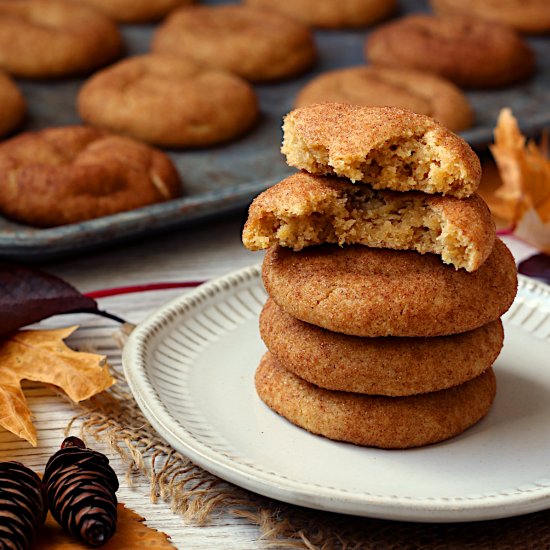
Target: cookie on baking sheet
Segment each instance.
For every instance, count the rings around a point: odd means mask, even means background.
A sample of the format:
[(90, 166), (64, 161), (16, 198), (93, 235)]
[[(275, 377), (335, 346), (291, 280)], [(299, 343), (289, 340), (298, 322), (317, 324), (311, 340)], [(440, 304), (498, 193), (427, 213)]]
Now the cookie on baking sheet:
[(327, 243), (352, 244), (439, 254), (445, 263), (471, 271), (478, 269), (491, 253), (495, 237), (495, 225), (488, 207), (477, 193), (462, 200), (451, 196), (431, 195), (414, 191), (402, 192), (375, 190), (364, 184), (354, 184), (339, 178), (314, 176), (305, 172), (298, 172), (264, 191), (252, 202), (243, 232), (243, 243), (249, 250), (261, 250), (277, 244), (297, 251), (309, 246)]
[(68, 0), (0, 0), (0, 69), (17, 76), (31, 78), (44, 78), (65, 76), (89, 72), (114, 60), (122, 52), (122, 39), (116, 25), (111, 19), (94, 9)]
[(315, 45), (311, 29), (302, 23), (270, 10), (265, 10), (243, 5), (231, 5), (214, 6), (193, 6), (179, 9), (172, 13), (157, 30), (153, 38), (152, 48), (155, 53), (173, 54), (191, 59), (206, 67), (226, 70), (252, 81), (265, 81), (282, 79), (300, 74), (312, 66), (316, 57)]
[(452, 83), (440, 77), (426, 72), (373, 66), (358, 66), (323, 73), (312, 80), (299, 92), (295, 102), (297, 108), (317, 103), (327, 102), (346, 103), (367, 106), (394, 106), (432, 117), (450, 130), (456, 132), (464, 130), (472, 126), (474, 117), (472, 108), (465, 95)]
[(292, 110), (284, 119), (284, 138), (281, 151), (286, 156), (288, 165), (319, 175), (335, 175), (366, 183), (377, 189), (385, 188), (400, 191), (418, 190), (427, 193), (442, 193), (462, 198), (473, 194), (480, 183), (481, 171), (479, 159), (466, 142), (429, 117), (394, 107), (371, 107), (334, 103), (323, 103)]
[(312, 26), (326, 28), (348, 28), (368, 26), (377, 22), (389, 16), (396, 11), (397, 4), (396, 0), (341, 0), (337, 1), (331, 0), (246, 0), (247, 4), (251, 6), (273, 9)]
[(193, 61), (159, 54), (151, 54), (126, 59), (93, 75), (81, 88), (77, 101), (79, 114), (83, 120), (95, 126), (126, 135), (154, 144), (169, 147), (191, 147), (213, 145), (236, 137), (250, 129), (259, 116), (258, 104), (255, 92), (248, 82), (228, 72), (203, 68)]
[(291, 422), (313, 433), (332, 439), (361, 445), (392, 449), (417, 447), (445, 440), (458, 435), (488, 414), (496, 393), (496, 380), (491, 367), (479, 376), (458, 386), (437, 392), (405, 397), (372, 396), (322, 389), (301, 379), (284, 368), (270, 353), (263, 356), (255, 376), (256, 390), (261, 399), (272, 409)]
[(22, 122), (26, 113), (26, 103), (24, 97), (15, 83), (7, 75), (0, 72), (0, 136), (4, 136), (18, 127)]
[(492, 252), (480, 268), (472, 273), (445, 266), (436, 255), (421, 255), (415, 252), (371, 248), (359, 245), (340, 248), (334, 244), (309, 247), (299, 252), (277, 246), (269, 249), (264, 259), (262, 274), (265, 287), (272, 299), (289, 314), (299, 319), (335, 332), (359, 336), (437, 336), (455, 334), (475, 329), (496, 320), (509, 309), (517, 290), (516, 266), (513, 257), (503, 242), (497, 238)]
[(487, 21), (477, 18), (457, 15), (449, 17), (419, 14), (411, 15), (379, 27), (369, 36), (366, 45), (366, 54), (371, 63), (394, 68), (423, 70), (437, 74), (450, 80), (463, 87), (488, 88), (505, 86), (530, 77), (535, 70), (535, 60), (533, 52), (529, 46), (513, 28), (491, 21)]
[(550, 31), (550, 6), (547, 0), (430, 0), (432, 7), (438, 14), (447, 16), (464, 15), (497, 21), (511, 26), (520, 31), (531, 33), (542, 33)]
[(456, 335), (425, 338), (407, 338), (391, 337), (367, 338), (338, 334), (301, 321), (284, 312), (273, 300), (267, 300), (260, 316), (260, 334), (269, 351), (285, 368), (306, 381), (326, 389), (374, 395), (403, 396), (436, 391), (458, 385), (478, 376), (493, 364), (502, 348), (504, 335), (501, 320), (494, 321), (475, 330)]
[(176, 8), (193, 3), (197, 0), (74, 0), (78, 2), (84, 3), (101, 11), (114, 20), (126, 23), (137, 23), (157, 21), (163, 18)]
[(78, 126), (68, 126), (21, 134), (0, 144), (0, 213), (14, 220), (36, 227), (47, 227), (73, 223), (138, 208), (150, 204), (176, 198), (181, 192), (181, 184), (177, 171), (168, 157), (162, 152), (128, 138), (112, 135), (97, 129)]

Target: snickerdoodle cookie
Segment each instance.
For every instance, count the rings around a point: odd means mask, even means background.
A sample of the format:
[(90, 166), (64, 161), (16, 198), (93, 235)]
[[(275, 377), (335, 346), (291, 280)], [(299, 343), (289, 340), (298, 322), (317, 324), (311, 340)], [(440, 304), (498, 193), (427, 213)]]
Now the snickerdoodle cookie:
[(359, 445), (386, 448), (412, 448), (445, 440), (461, 433), (484, 417), (491, 407), (496, 391), (496, 380), (491, 368), (476, 378), (452, 388), (430, 393), (404, 397), (373, 396), (326, 390), (304, 381), (281, 366), (271, 354), (267, 353), (262, 359), (256, 372), (255, 383), (258, 395), (270, 408), (293, 423), (311, 432), (331, 439), (353, 443)]
[(285, 368), (301, 378), (322, 388), (374, 395), (403, 396), (436, 391), (458, 385), (479, 375), (493, 364), (502, 348), (503, 340), (502, 323), (498, 320), (471, 331), (456, 335), (425, 338), (407, 338), (391, 337), (365, 338), (335, 333), (301, 321), (286, 313), (272, 301), (267, 300), (260, 317), (260, 334), (268, 349)]
[(114, 22), (106, 16), (92, 8), (65, 0), (0, 0), (0, 68), (17, 76), (31, 78), (41, 78), (58, 77), (88, 72), (113, 61), (121, 52), (122, 46), (121, 36)]
[(367, 26), (377, 22), (389, 16), (395, 11), (397, 4), (396, 0), (341, 0), (337, 2), (333, 0), (245, 0), (248, 5), (276, 10), (298, 20), (313, 26), (325, 28), (346, 28)]
[(493, 247), (495, 228), (491, 213), (482, 199), (476, 194), (464, 199), (416, 192), (402, 192), (375, 190), (364, 184), (353, 184), (344, 179), (314, 176), (299, 171), (260, 194), (250, 206), (248, 218), (243, 231), (243, 244), (251, 250), (264, 249), (276, 244), (298, 251), (308, 246), (326, 243), (359, 244), (375, 247), (439, 254), (444, 262), (474, 272), (487, 259)]
[(301, 108), (290, 112), (284, 119), (284, 138), (281, 150), (290, 165), (317, 175), (335, 175), (366, 183), (377, 189), (385, 188), (400, 191), (418, 190), (427, 193), (443, 193), (462, 198), (471, 195), (478, 187), (481, 176), (481, 169), (478, 157), (464, 140), (454, 134), (429, 117), (393, 107), (370, 107), (333, 103), (324, 103)]
[(432, 117), (450, 130), (456, 132), (469, 128), (473, 122), (473, 111), (465, 95), (452, 83), (438, 76), (420, 71), (395, 69), (376, 66), (359, 66), (326, 72), (313, 79), (299, 93), (295, 102), (295, 107), (302, 107), (317, 103), (328, 102), (345, 103), (368, 106), (394, 106)]
[(26, 103), (24, 98), (19, 89), (10, 77), (0, 72), (0, 136), (4, 136), (19, 126), (25, 117), (26, 109)]
[(262, 274), (265, 287), (272, 299), (289, 314), (303, 321), (337, 332), (359, 336), (434, 336), (449, 335), (473, 330), (498, 319), (510, 306), (515, 296), (517, 287), (516, 267), (513, 257), (503, 242), (497, 239), (492, 252), (479, 269), (472, 273), (444, 265), (437, 256), (352, 245), (341, 248), (335, 245), (324, 245), (309, 247), (299, 252), (277, 246), (270, 248), (265, 255)]
[(155, 21), (160, 20), (173, 10), (182, 6), (194, 3), (197, 0), (76, 0), (77, 2), (84, 3), (101, 11), (113, 19), (117, 21), (128, 23), (137, 23)]
[(176, 169), (165, 154), (146, 145), (124, 137), (116, 136), (89, 127), (71, 126), (24, 133), (0, 144), (0, 213), (12, 219), (37, 227), (47, 227), (77, 222), (133, 209), (174, 198), (180, 194), (181, 183)]
[(369, 36), (366, 46), (366, 54), (371, 63), (394, 68), (422, 70), (440, 75), (463, 87), (486, 88), (505, 86), (524, 79), (532, 75), (535, 67), (533, 51), (514, 29), (496, 22), (458, 15), (448, 17), (420, 14), (408, 16), (380, 27)]
[(253, 81), (265, 81), (281, 79), (294, 76), (308, 69), (316, 59), (315, 45), (312, 33), (306, 25), (273, 11), (260, 9), (243, 5), (221, 5), (219, 6), (194, 6), (179, 9), (172, 13), (156, 32), (153, 41), (152, 48), (154, 52), (177, 55), (192, 59), (205, 67), (227, 70)]
[(153, 54), (126, 59), (93, 75), (82, 87), (78, 96), (78, 110), (82, 119), (90, 124), (154, 144), (169, 147), (190, 147), (210, 145), (228, 140), (241, 134), (250, 128), (258, 118), (258, 105), (255, 93), (248, 82), (228, 72), (203, 68), (193, 61), (164, 55)]
[(457, 15), (464, 15), (497, 21), (507, 24), (523, 32), (538, 33), (550, 31), (550, 5), (547, 0), (430, 0), (433, 8), (438, 14), (452, 16)]

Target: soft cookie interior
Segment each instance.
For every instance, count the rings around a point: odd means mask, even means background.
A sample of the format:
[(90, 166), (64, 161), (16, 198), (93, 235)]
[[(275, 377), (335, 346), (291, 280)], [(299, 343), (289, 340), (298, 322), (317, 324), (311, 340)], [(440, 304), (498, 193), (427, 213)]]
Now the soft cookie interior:
[(440, 143), (438, 132), (428, 132), (410, 136), (397, 137), (385, 143), (383, 147), (373, 148), (364, 154), (352, 155), (340, 158), (334, 156), (328, 147), (317, 144), (313, 148), (293, 130), (291, 120), (285, 126), (285, 138), (282, 151), (287, 157), (289, 165), (303, 169), (313, 174), (336, 175), (348, 178), (352, 181), (365, 182), (376, 188), (403, 191), (414, 189), (430, 193), (445, 193), (460, 197), (469, 196), (475, 188), (470, 181), (470, 175), (463, 164), (458, 162), (451, 152)]
[[(329, 191), (319, 196), (309, 195), (305, 200), (289, 201), (272, 199), (272, 205), (260, 204), (251, 207), (248, 221), (243, 232), (243, 241), (246, 247), (252, 250), (264, 249), (276, 244), (299, 251), (305, 247), (324, 243), (359, 244), (380, 248), (387, 248), (439, 254), (445, 263), (471, 271), (477, 269), (489, 254), (492, 247), (492, 239), (481, 239), (478, 243), (467, 230), (473, 228), (473, 234), (492, 233), (492, 227), (481, 228), (464, 227), (462, 216), (455, 221), (446, 207), (446, 202), (458, 200), (450, 197), (430, 197), (422, 193), (398, 193), (379, 191), (365, 185), (340, 184), (330, 186)], [(472, 216), (473, 225), (483, 223)], [(482, 202), (476, 196), (471, 202)], [(476, 210), (476, 204), (472, 204), (472, 211)]]

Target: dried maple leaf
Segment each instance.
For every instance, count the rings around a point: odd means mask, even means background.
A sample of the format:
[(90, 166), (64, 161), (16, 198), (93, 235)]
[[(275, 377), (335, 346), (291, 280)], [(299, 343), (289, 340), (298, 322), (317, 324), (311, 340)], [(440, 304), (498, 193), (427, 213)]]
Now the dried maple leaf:
[(492, 197), (488, 197), (488, 204), (494, 211), (501, 212), (506, 207), (508, 211), (513, 213), (510, 220), (514, 228), (514, 234), (543, 250), (550, 251), (550, 163), (547, 138), (543, 139), (540, 148), (533, 142), (528, 142), (519, 130), (516, 120), (509, 109), (503, 109), (500, 114), (495, 132), (495, 144), (490, 148), (499, 170), (503, 185), (495, 191)]
[[(114, 550), (146, 548), (150, 550), (162, 550), (175, 548), (169, 541), (167, 535), (143, 524), (144, 518), (127, 508), (122, 504), (118, 504), (118, 515), (117, 530), (115, 534), (106, 544), (102, 546), (102, 550)], [(33, 550), (74, 550), (90, 548), (76, 540), (62, 530), (62, 529), (49, 514), (44, 528), (39, 532), (37, 540), (33, 546)]]
[(66, 346), (63, 341), (78, 327), (71, 327), (57, 330), (31, 331), (19, 331), (0, 341), (0, 426), (28, 441), (35, 447), (37, 443), (37, 437), (21, 386), (22, 379), (50, 384), (62, 388), (71, 400), (77, 402), (87, 399), (111, 386), (115, 380), (110, 376), (104, 356), (75, 351)]

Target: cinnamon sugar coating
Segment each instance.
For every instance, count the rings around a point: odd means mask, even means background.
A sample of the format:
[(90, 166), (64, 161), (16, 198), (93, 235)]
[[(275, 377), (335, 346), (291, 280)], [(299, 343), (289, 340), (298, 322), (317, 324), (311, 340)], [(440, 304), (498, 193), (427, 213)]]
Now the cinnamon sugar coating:
[(184, 7), (173, 12), (157, 30), (154, 36), (152, 46), (153, 52), (186, 57), (195, 61), (204, 67), (226, 70), (252, 81), (268, 81), (282, 79), (294, 76), (303, 72), (312, 66), (316, 58), (315, 43), (310, 28), (302, 23), (274, 11), (243, 5), (231, 4), (229, 5)]
[(394, 337), (364, 338), (335, 333), (301, 321), (285, 312), (270, 299), (266, 303), (260, 316), (260, 330), (261, 336), (268, 349), (285, 368), (306, 381), (326, 389), (374, 395), (400, 396), (431, 392), (455, 386), (478, 376), (493, 364), (499, 354), (503, 344), (503, 324), (498, 320), (471, 331), (455, 335), (425, 338), (415, 337), (404, 338)]
[(535, 60), (533, 52), (529, 46), (514, 29), (496, 22), (459, 14), (448, 17), (420, 14), (414, 14), (379, 27), (369, 36), (366, 46), (366, 56), (372, 64), (395, 68), (424, 70), (442, 76), (462, 87), (487, 88), (506, 86), (525, 79), (533, 74), (535, 67)]
[(421, 255), (415, 252), (387, 250), (355, 245), (339, 248), (335, 245), (323, 245), (307, 248), (299, 252), (276, 246), (269, 249), (264, 259), (262, 272), (265, 288), (273, 300), (286, 312), (299, 319), (335, 332), (358, 336), (436, 336), (456, 334), (475, 329), (496, 320), (508, 310), (516, 294), (517, 280), (515, 261), (503, 242), (497, 238), (492, 252), (479, 269), (472, 273), (445, 266), (436, 255)]
[(66, 0), (0, 0), (0, 68), (13, 75), (28, 78), (51, 78), (85, 73), (107, 64), (117, 58), (122, 52), (122, 38), (115, 23), (108, 17), (92, 8)]
[(189, 59), (157, 54), (150, 54), (126, 59), (95, 74), (85, 82), (78, 95), (78, 110), (83, 120), (95, 126), (165, 147), (193, 147), (208, 146), (233, 139), (250, 129), (258, 117), (258, 102), (252, 86), (240, 77), (224, 71), (203, 68)]
[(0, 214), (35, 227), (47, 227), (73, 223), (129, 210), (175, 198), (181, 194), (181, 182), (174, 166), (168, 157), (162, 152), (128, 138), (117, 136), (89, 127), (69, 126), (24, 133), (0, 144)]
[(472, 380), (449, 389), (414, 396), (398, 397), (372, 396), (326, 390), (310, 384), (286, 370), (271, 354), (267, 353), (262, 359), (255, 375), (255, 384), (259, 397), (273, 410), (291, 422), (311, 432), (331, 439), (353, 443), (357, 445), (394, 449), (413, 448), (445, 440), (458, 435), (484, 417), (491, 407), (496, 391), (495, 377), (491, 368)]
[(393, 107), (370, 107), (333, 103), (322, 103), (294, 110), (285, 117), (283, 128), (284, 138), (281, 151), (286, 157), (289, 165), (316, 175), (334, 175), (347, 178), (354, 182), (365, 182), (377, 189), (390, 189), (398, 191), (418, 190), (427, 193), (441, 193), (463, 198), (472, 195), (479, 185), (481, 174), (480, 162), (477, 156), (465, 141), (442, 126), (429, 117)]
[(365, 184), (351, 184), (347, 180), (331, 177), (313, 176), (303, 171), (289, 177), (260, 194), (250, 206), (248, 218), (243, 231), (243, 243), (251, 250), (264, 249), (276, 244), (298, 251), (308, 246), (326, 243), (359, 244), (375, 247), (397, 249), (439, 254), (445, 263), (471, 271), (478, 269), (490, 254), (494, 243), (495, 227), (489, 209), (477, 194), (461, 200), (451, 196), (431, 195), (414, 191), (402, 192), (375, 190)]
[(325, 102), (346, 103), (367, 106), (392, 106), (408, 110), (431, 117), (453, 132), (459, 132), (472, 126), (474, 117), (472, 108), (463, 92), (451, 82), (439, 76), (422, 71), (399, 69), (377, 66), (359, 66), (325, 72), (310, 81), (299, 93), (295, 102), (295, 108)]

